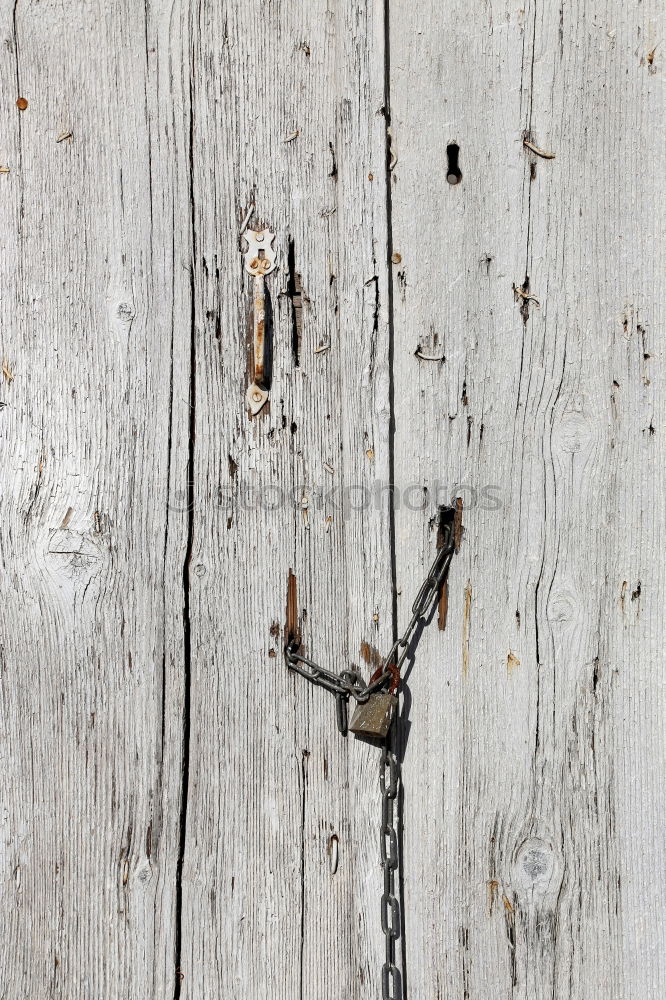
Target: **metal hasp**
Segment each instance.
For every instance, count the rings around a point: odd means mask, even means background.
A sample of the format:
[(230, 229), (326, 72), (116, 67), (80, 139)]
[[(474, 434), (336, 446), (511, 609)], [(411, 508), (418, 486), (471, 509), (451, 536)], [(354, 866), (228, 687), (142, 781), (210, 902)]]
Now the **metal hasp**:
[(266, 318), (265, 277), (276, 268), (276, 251), (273, 245), (276, 234), (267, 230), (259, 231), (247, 230), (242, 234), (249, 247), (244, 253), (245, 270), (254, 277), (253, 334), (253, 380), (246, 393), (246, 399), (251, 415), (257, 415), (268, 400), (268, 387), (266, 383)]

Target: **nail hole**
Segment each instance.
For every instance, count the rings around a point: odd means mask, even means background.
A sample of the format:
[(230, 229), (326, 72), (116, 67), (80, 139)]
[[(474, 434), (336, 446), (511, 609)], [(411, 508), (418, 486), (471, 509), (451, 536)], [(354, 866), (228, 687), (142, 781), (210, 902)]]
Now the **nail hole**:
[(458, 145), (454, 143), (447, 146), (447, 171), (446, 178), (448, 183), (452, 185), (459, 184), (462, 179), (462, 174), (459, 165), (459, 155), (460, 149)]

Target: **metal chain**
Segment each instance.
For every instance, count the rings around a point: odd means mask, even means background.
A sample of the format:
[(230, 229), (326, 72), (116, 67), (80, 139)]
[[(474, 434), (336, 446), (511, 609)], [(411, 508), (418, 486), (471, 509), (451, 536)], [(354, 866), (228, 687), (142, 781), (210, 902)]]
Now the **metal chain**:
[(337, 674), (325, 669), (315, 662), (299, 653), (300, 642), (294, 638), (286, 647), (285, 656), (289, 669), (293, 670), (311, 682), (328, 690), (336, 695), (338, 728), (346, 736), (347, 703), (350, 697), (361, 703), (365, 703), (373, 692), (389, 687), (396, 678), (408, 653), (409, 645), (414, 631), (420, 622), (427, 620), (434, 603), (438, 598), (440, 589), (449, 567), (455, 548), (453, 524), (447, 524), (444, 529), (444, 540), (412, 606), (412, 616), (402, 636), (395, 642), (372, 681), (366, 685), (357, 671), (345, 670)]
[[(351, 696), (358, 702), (366, 702), (373, 692), (397, 683), (413, 634), (419, 623), (426, 621), (438, 597), (455, 550), (454, 525), (449, 523), (446, 527), (443, 542), (412, 606), (412, 616), (403, 634), (394, 644), (370, 684), (364, 684), (360, 674), (354, 670), (344, 670), (337, 674), (327, 670), (298, 652), (301, 643), (295, 640), (286, 645), (285, 654), (288, 667), (315, 684), (335, 693), (338, 729), (346, 736), (348, 701)], [(385, 941), (385, 960), (381, 970), (382, 1000), (402, 1000), (402, 976), (396, 961), (396, 944), (401, 932), (401, 918), (400, 903), (395, 891), (395, 879), (399, 864), (398, 832), (396, 826), (396, 806), (400, 777), (400, 765), (396, 754), (392, 747), (390, 731), (382, 748), (380, 764), (381, 814), (380, 837), (380, 860), (383, 871), (383, 891), (381, 899), (381, 926)]]
[(400, 971), (396, 963), (396, 942), (400, 935), (401, 916), (399, 900), (395, 893), (395, 878), (399, 863), (398, 844), (398, 835), (394, 819), (400, 772), (398, 758), (387, 741), (382, 750), (380, 765), (381, 811), (380, 844), (380, 855), (384, 878), (384, 886), (381, 901), (381, 925), (385, 940), (385, 959), (382, 969), (382, 1000), (402, 1000), (402, 983)]

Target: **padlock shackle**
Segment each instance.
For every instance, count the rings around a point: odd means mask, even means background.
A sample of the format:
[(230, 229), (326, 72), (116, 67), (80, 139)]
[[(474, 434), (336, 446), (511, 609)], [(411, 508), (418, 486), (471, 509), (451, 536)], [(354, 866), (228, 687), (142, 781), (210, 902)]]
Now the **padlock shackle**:
[(382, 675), (388, 673), (391, 677), (391, 682), (387, 691), (392, 695), (396, 695), (400, 682), (400, 670), (395, 664), (391, 663), (384, 666), (380, 666), (372, 675), (369, 682), (369, 686), (379, 680)]

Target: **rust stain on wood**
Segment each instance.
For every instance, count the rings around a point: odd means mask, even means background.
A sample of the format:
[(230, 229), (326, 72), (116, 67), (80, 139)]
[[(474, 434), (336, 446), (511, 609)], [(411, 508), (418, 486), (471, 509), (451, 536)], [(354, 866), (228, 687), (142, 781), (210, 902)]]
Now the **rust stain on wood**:
[(366, 664), (368, 664), (371, 668), (376, 669), (382, 665), (383, 659), (381, 652), (374, 646), (363, 640), (360, 646), (360, 655)]
[(454, 525), (454, 541), (455, 551), (457, 554), (460, 548), (463, 534), (463, 501), (462, 497), (458, 497), (455, 502)]
[(513, 652), (509, 651), (507, 658), (507, 673), (511, 676), (513, 672), (517, 667), (521, 665), (521, 661)]
[(468, 581), (464, 591), (463, 631), (462, 647), (463, 669), (463, 677), (467, 679), (469, 667), (469, 649), (470, 627), (471, 610), (472, 588), (470, 581)]
[(492, 917), (493, 908), (497, 890), (500, 884), (498, 880), (494, 879), (490, 879), (487, 883), (488, 891), (488, 915)]
[(438, 628), (440, 631), (444, 631), (446, 627), (448, 608), (448, 581), (444, 580), (441, 586), (438, 607)]

